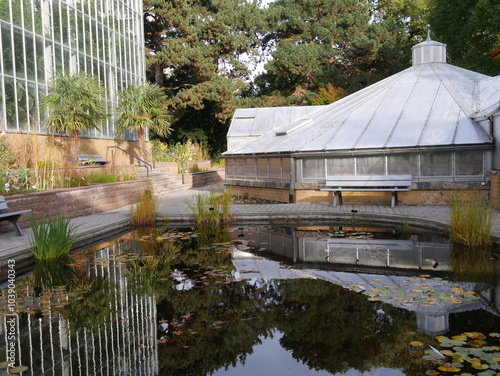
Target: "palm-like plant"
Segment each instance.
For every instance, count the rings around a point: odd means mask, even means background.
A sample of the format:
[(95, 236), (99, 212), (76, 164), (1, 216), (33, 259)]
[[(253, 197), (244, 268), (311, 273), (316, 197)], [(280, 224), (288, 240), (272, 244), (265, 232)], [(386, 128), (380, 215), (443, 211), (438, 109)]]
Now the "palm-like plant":
[(41, 101), (48, 111), (48, 115), (45, 121), (46, 127), (51, 133), (62, 132), (69, 134), (69, 162), (73, 163), (77, 163), (77, 159), (79, 144), (79, 135), (83, 132), (93, 129), (99, 129), (102, 122), (108, 115), (106, 112), (106, 103), (104, 99), (105, 90), (100, 84), (97, 78), (83, 72), (77, 74), (55, 73), (47, 94)]
[(145, 160), (146, 156), (145, 137), (145, 133), (148, 129), (160, 136), (166, 136), (170, 134), (171, 130), (166, 111), (166, 96), (162, 88), (155, 84), (147, 83), (141, 85), (133, 84), (119, 93), (119, 99), (118, 110), (119, 114), (118, 129), (122, 132), (126, 130), (137, 132), (140, 153), (140, 157)]

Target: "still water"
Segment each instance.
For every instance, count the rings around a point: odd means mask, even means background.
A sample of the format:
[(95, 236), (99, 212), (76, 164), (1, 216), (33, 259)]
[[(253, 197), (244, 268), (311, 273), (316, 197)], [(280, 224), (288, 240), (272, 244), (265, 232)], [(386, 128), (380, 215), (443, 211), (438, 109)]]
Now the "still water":
[(158, 229), (128, 234), (94, 248), (77, 252), (69, 258), (36, 263), (32, 273), (15, 279), (16, 300), (9, 299), (13, 286), (3, 285), (0, 308), (3, 312), (1, 360), (8, 359), (0, 366), (25, 375), (344, 375), (350, 376), (373, 375), (395, 376), (469, 374), (486, 376), (500, 373), (500, 288), (499, 255), (492, 251), (454, 249), (445, 239), (426, 233), (399, 234), (389, 229), (328, 226), (304, 227), (248, 227), (227, 229)]

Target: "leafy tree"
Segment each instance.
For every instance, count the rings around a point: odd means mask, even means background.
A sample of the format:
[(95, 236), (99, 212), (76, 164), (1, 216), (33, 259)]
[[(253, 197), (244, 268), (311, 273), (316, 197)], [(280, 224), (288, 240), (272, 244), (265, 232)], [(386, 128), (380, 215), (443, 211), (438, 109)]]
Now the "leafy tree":
[(79, 146), (79, 135), (83, 132), (93, 129), (99, 129), (101, 123), (108, 115), (106, 112), (106, 104), (104, 98), (104, 88), (100, 86), (99, 80), (95, 77), (82, 72), (77, 74), (60, 73), (56, 73), (48, 90), (48, 94), (42, 98), (42, 104), (48, 111), (48, 115), (45, 121), (46, 127), (51, 133), (64, 132), (69, 135), (69, 145), (68, 162), (75, 163), (79, 162), (77, 158)]
[(311, 100), (313, 105), (324, 105), (332, 103), (346, 96), (346, 91), (342, 88), (338, 88), (334, 87), (331, 83), (328, 83), (326, 87), (321, 87), (316, 96)]
[[(277, 91), (286, 97), (297, 96), (297, 89), (303, 92), (305, 103), (310, 103), (311, 94), (330, 83), (351, 93), (409, 65), (410, 47), (406, 41), (409, 37), (400, 20), (382, 17), (382, 12), (377, 10), (377, 2), (364, 1), (284, 0), (277, 0), (270, 4), (267, 14), (268, 27), (271, 31), (264, 37), (265, 46), (270, 49), (272, 58), (265, 66), (267, 71), (255, 80), (260, 94), (275, 97)], [(408, 45), (407, 52), (401, 49), (401, 44)], [(296, 98), (288, 102), (297, 103)]]
[(495, 0), (454, 0), (444, 1), (434, 0), (434, 5), (430, 12), (429, 21), (432, 28), (433, 38), (447, 44), (447, 50), (449, 57), (449, 62), (456, 65), (490, 75), (500, 75), (500, 3)]
[(141, 85), (133, 84), (119, 92), (119, 99), (118, 110), (120, 114), (118, 121), (118, 127), (121, 132), (128, 130), (137, 132), (140, 156), (144, 161), (147, 154), (145, 143), (145, 133), (148, 129), (158, 135), (163, 136), (169, 135), (171, 130), (166, 111), (166, 97), (162, 88), (155, 84), (147, 83)]
[(236, 96), (247, 87), (245, 81), (251, 74), (246, 62), (256, 59), (259, 42), (259, 31), (262, 25), (261, 16), (262, 10), (258, 8), (256, 1), (250, 2), (243, 0), (213, 0), (199, 1), (171, 0), (165, 1), (145, 0), (145, 21), (148, 77), (164, 88), (168, 97), (168, 107), (173, 116), (172, 142), (182, 142), (190, 138), (196, 141), (211, 140), (213, 154), (222, 151), (219, 145), (223, 144), (229, 120), (236, 106)]

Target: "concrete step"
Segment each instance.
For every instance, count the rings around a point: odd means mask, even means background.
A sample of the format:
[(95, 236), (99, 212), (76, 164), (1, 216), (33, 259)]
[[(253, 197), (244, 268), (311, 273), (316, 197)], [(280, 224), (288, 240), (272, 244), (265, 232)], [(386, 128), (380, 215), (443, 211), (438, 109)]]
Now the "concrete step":
[(148, 177), (153, 180), (155, 194), (164, 194), (170, 192), (187, 189), (190, 187), (178, 180), (173, 176), (167, 173), (160, 170), (153, 170), (147, 171), (143, 168), (137, 171), (138, 177), (141, 178), (146, 178)]

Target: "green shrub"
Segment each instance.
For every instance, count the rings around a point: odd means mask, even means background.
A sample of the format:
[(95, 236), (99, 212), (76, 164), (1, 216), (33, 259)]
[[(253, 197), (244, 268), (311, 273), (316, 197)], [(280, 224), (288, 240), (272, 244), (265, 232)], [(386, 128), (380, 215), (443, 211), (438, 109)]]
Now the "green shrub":
[(42, 219), (37, 223), (36, 219), (31, 215), (30, 222), (32, 229), (32, 237), (30, 240), (31, 251), (36, 259), (42, 260), (46, 259), (57, 258), (67, 254), (71, 251), (72, 246), (76, 236), (75, 233), (76, 228), (70, 224), (70, 220), (60, 216), (53, 219), (49, 216)]

